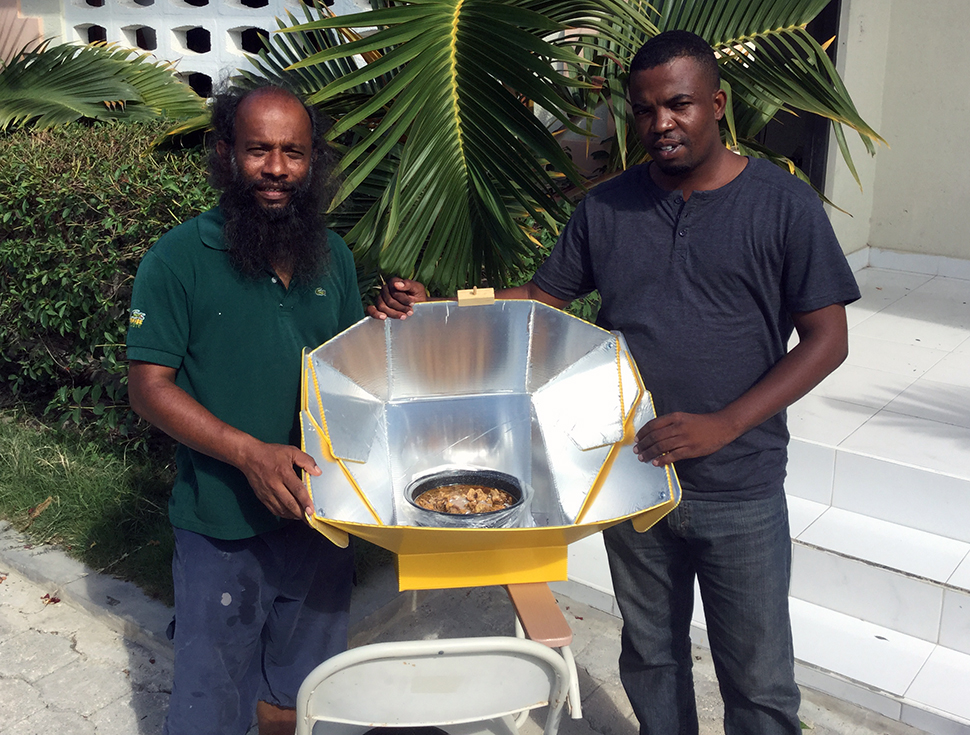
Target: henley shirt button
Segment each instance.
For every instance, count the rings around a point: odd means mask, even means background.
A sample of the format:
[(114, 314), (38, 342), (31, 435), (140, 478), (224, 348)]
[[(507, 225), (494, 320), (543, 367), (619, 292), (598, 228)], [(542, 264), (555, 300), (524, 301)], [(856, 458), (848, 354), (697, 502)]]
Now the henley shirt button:
[(687, 234), (687, 230), (682, 230), (678, 233), (680, 237), (685, 237)]
[(275, 277), (271, 277), (271, 280), (273, 284), (277, 283), (277, 278)]

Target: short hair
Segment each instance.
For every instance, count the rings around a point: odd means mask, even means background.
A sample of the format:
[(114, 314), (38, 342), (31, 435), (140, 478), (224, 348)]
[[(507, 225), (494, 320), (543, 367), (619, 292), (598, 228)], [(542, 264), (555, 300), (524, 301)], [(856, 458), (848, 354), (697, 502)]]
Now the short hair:
[(631, 76), (636, 72), (651, 69), (668, 63), (678, 58), (687, 57), (696, 61), (707, 74), (714, 90), (720, 88), (720, 77), (719, 68), (715, 54), (709, 43), (699, 36), (691, 32), (682, 30), (670, 30), (659, 34), (646, 42), (638, 51), (631, 62), (629, 71)]
[(295, 99), (302, 105), (310, 120), (312, 149), (318, 161), (332, 166), (335, 155), (326, 140), (326, 133), (331, 126), (330, 121), (300, 95), (291, 89), (267, 81), (253, 86), (242, 86), (226, 83), (213, 94), (211, 108), (211, 130), (207, 136), (209, 172), (210, 185), (222, 190), (231, 180), (231, 169), (219, 155), (215, 143), (223, 140), (231, 149), (235, 144), (237, 110), (242, 102), (252, 94), (271, 92), (282, 93)]

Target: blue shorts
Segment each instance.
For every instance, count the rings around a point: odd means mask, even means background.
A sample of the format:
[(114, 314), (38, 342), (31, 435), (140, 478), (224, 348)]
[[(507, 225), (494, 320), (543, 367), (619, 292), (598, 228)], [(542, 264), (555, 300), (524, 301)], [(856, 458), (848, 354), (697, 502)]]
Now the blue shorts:
[(163, 731), (166, 735), (244, 735), (253, 723), (257, 700), (292, 709), (302, 680), (316, 665), (347, 648), (348, 613), (353, 574), (353, 548), (341, 549), (307, 526), (295, 521), (284, 528), (248, 539), (223, 541), (175, 527), (173, 570), (175, 589), (175, 669), (168, 714)]

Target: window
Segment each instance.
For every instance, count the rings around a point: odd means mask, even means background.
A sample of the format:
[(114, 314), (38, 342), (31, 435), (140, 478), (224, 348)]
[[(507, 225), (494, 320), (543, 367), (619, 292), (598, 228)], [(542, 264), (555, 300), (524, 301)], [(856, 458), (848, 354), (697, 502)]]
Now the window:
[(157, 36), (154, 28), (147, 26), (129, 26), (123, 29), (127, 44), (148, 51), (154, 51), (157, 47)]
[(203, 73), (192, 72), (183, 77), (184, 81), (201, 97), (206, 98), (211, 95), (213, 85), (211, 77)]

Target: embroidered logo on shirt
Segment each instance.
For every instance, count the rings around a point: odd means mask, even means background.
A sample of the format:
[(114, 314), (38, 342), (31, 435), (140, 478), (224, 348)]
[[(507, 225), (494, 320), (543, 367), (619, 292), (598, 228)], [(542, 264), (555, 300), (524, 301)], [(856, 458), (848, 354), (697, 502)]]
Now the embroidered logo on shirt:
[(320, 296), (326, 296), (326, 290), (322, 288), (319, 287), (315, 289), (315, 295)]
[(143, 311), (136, 309), (132, 309), (130, 313), (129, 323), (131, 327), (141, 327), (146, 316), (146, 315)]

